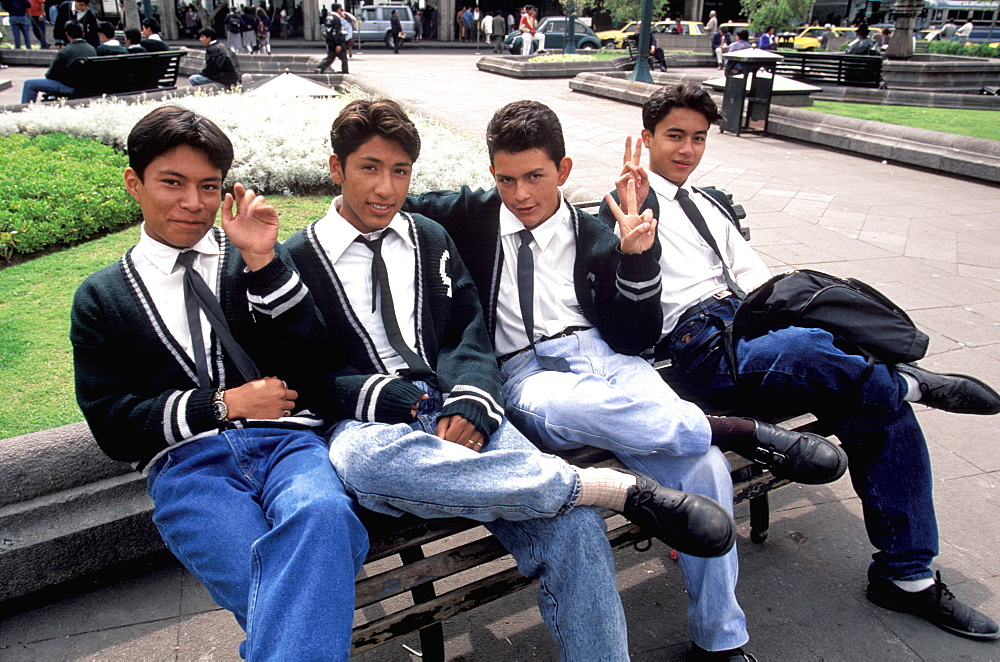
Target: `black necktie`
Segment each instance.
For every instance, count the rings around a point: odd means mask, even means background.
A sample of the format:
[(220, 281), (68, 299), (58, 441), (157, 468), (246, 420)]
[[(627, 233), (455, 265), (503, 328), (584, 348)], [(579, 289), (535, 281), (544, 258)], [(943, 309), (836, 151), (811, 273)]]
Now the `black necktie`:
[(200, 388), (212, 388), (211, 380), (209, 375), (199, 312), (203, 311), (222, 343), (229, 357), (234, 363), (245, 381), (249, 382), (260, 378), (261, 374), (254, 362), (233, 337), (218, 300), (205, 281), (192, 266), (198, 255), (197, 251), (189, 250), (178, 255), (176, 264), (184, 268), (183, 282), (184, 286), (185, 304), (199, 384)]
[(737, 284), (732, 274), (725, 258), (722, 254), (715, 239), (708, 229), (706, 222), (694, 202), (685, 189), (678, 187), (675, 197), (685, 214), (721, 261), (724, 279), (730, 292), (741, 300), (745, 298), (745, 293)]
[(529, 230), (521, 230), (517, 233), (521, 241), (518, 248), (517, 271), (517, 279), (520, 308), (525, 331), (531, 348), (535, 353), (537, 362), (543, 369), (560, 372), (570, 372), (569, 365), (565, 358), (539, 355), (535, 347), (534, 336), (533, 309), (533, 291), (534, 275), (533, 254), (530, 247), (533, 237)]
[(381, 253), (382, 240), (388, 235), (388, 230), (375, 239), (369, 240), (360, 235), (356, 240), (369, 248), (373, 252), (372, 269), (372, 313), (376, 307), (376, 289), (381, 296), (381, 315), (388, 340), (391, 346), (408, 365), (408, 377), (431, 376), (433, 372), (422, 358), (412, 349), (406, 343), (400, 330), (396, 316), (389, 281), (387, 268)]

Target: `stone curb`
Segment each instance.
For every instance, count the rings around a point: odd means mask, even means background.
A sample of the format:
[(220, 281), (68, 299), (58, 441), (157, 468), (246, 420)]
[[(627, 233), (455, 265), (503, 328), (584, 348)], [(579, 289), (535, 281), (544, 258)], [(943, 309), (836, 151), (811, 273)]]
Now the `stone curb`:
[(86, 424), (78, 423), (7, 439), (0, 446), (0, 603), (40, 589), (164, 549), (164, 545), (151, 520), (153, 505), (145, 490), (145, 479), (127, 464), (107, 458), (94, 441)]
[[(824, 114), (804, 109), (771, 105), (768, 133), (868, 156), (926, 168), (957, 176), (966, 176), (993, 182), (1000, 182), (1000, 141), (983, 139)], [(641, 105), (657, 90), (660, 86), (592, 74), (580, 74), (568, 83), (572, 90)], [(691, 82), (701, 82), (698, 76), (690, 76)]]

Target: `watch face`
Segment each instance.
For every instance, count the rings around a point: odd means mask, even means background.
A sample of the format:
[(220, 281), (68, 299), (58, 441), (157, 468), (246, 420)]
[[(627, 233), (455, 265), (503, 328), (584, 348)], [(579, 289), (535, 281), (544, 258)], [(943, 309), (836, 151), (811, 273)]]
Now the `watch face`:
[(221, 401), (214, 401), (213, 404), (213, 410), (215, 417), (218, 421), (223, 421), (227, 419), (228, 409), (225, 403)]

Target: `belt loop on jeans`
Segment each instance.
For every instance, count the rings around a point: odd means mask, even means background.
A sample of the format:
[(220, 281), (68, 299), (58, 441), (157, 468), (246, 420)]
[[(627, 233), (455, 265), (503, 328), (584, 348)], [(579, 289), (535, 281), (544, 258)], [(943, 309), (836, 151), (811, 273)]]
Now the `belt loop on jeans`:
[(703, 299), (691, 306), (683, 312), (674, 327), (676, 329), (683, 325), (687, 321), (693, 317), (702, 313), (704, 305), (715, 301), (722, 301), (733, 296), (729, 289), (722, 289)]

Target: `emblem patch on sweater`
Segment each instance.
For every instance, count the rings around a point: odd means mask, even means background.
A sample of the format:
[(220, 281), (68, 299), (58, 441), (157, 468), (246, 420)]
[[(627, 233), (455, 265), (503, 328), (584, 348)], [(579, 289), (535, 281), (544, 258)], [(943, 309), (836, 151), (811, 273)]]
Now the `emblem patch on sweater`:
[(452, 298), (452, 293), (451, 280), (447, 268), (450, 258), (450, 254), (448, 250), (445, 250), (441, 256), (439, 266), (439, 274), (441, 278), (441, 283), (445, 288), (445, 294), (448, 298)]

